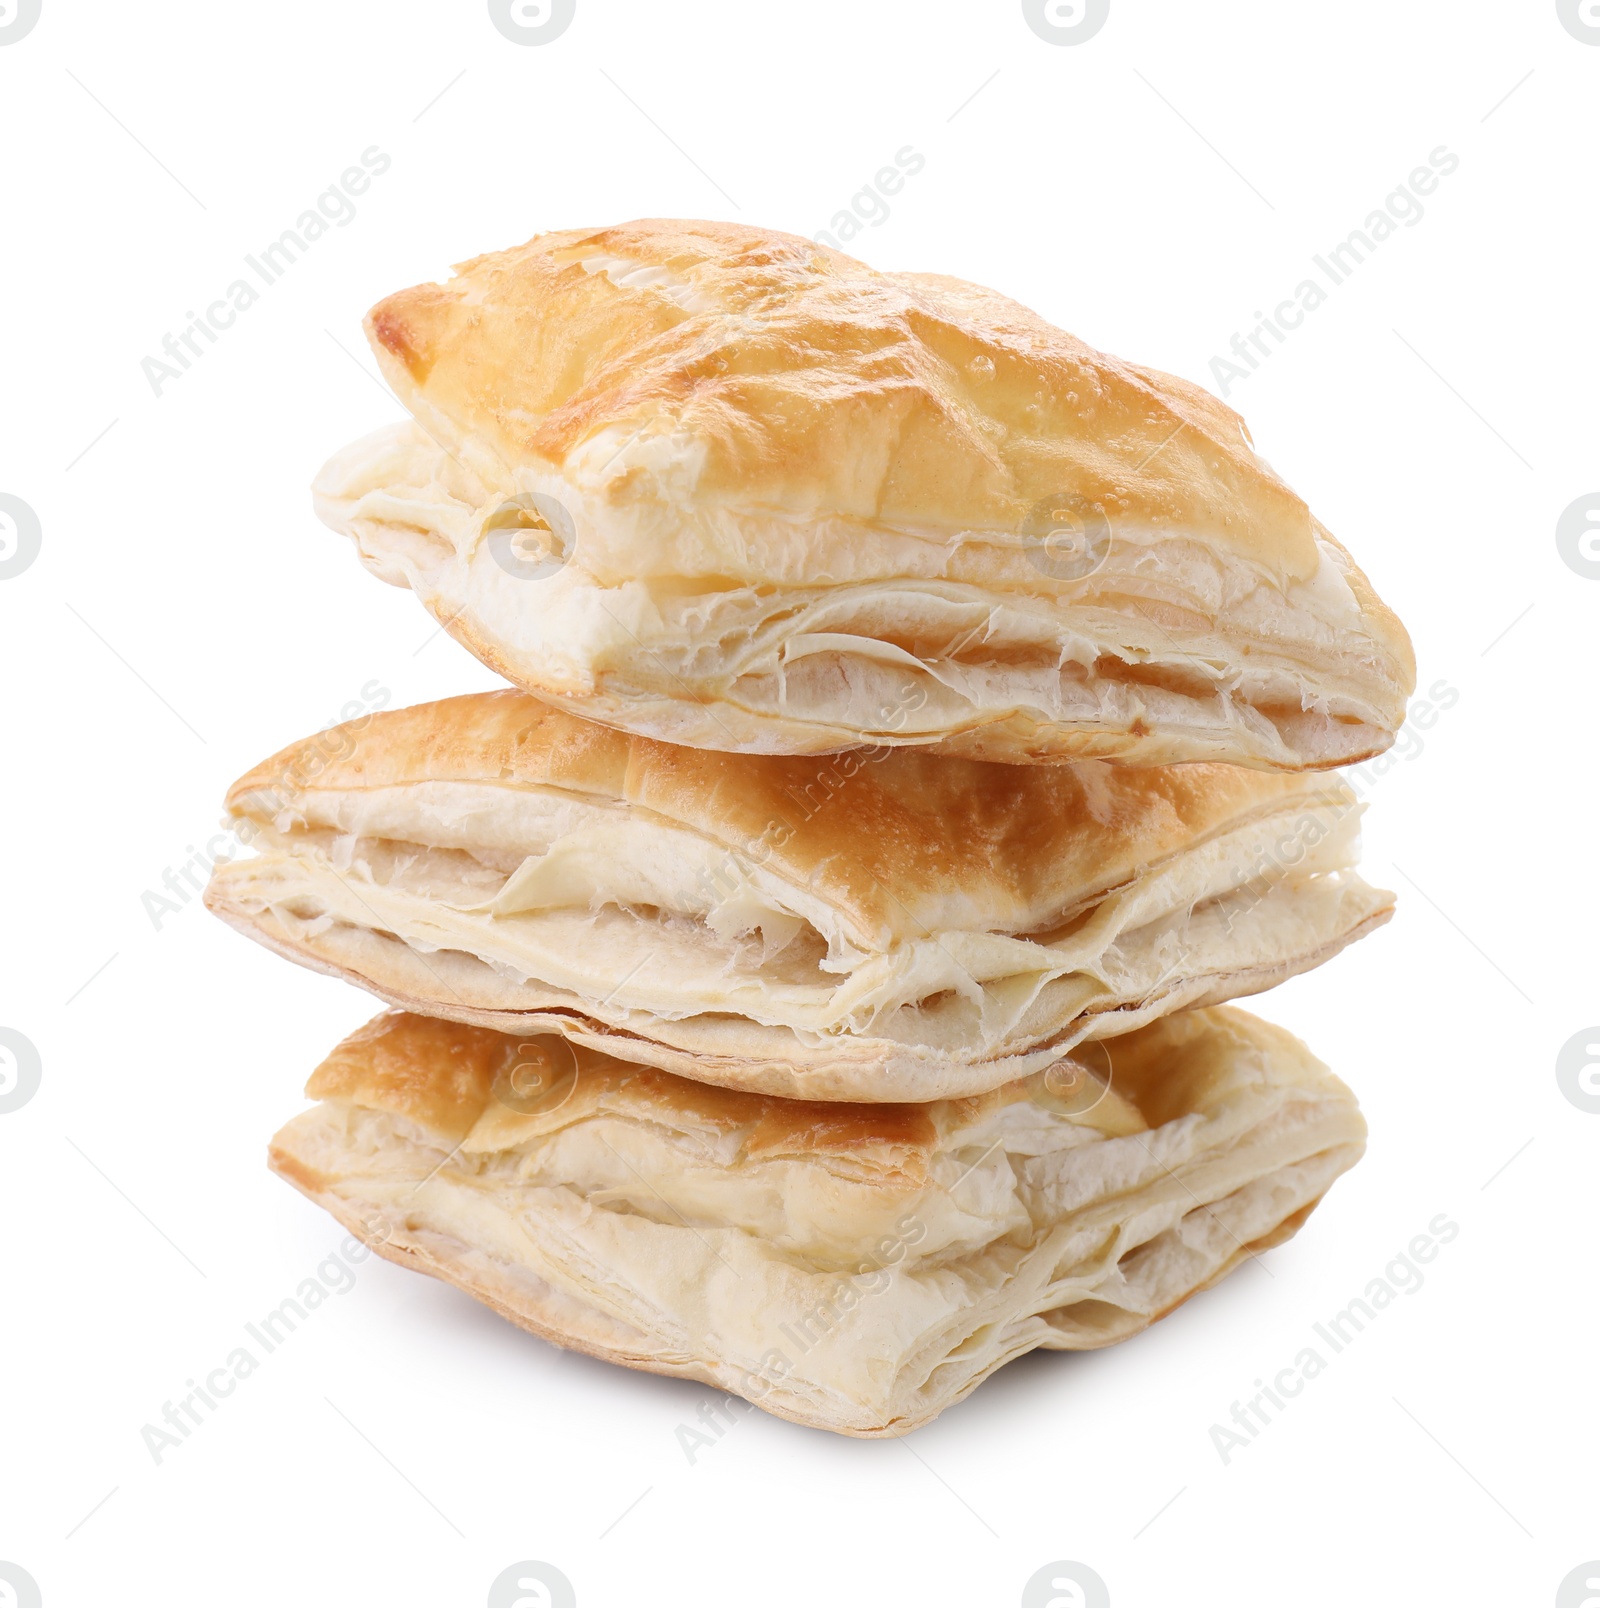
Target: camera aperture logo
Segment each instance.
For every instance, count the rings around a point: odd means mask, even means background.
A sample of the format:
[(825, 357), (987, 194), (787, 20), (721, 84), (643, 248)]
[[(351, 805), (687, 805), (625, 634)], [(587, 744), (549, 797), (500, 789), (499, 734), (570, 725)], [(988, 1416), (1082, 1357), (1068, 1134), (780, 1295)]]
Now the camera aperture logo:
[(26, 502), (10, 493), (0, 492), (0, 580), (10, 579), (26, 571), (39, 555), (42, 545), (42, 528), (38, 516)]
[(29, 34), (37, 24), (42, 14), (42, 0), (0, 0), (0, 47), (16, 43)]

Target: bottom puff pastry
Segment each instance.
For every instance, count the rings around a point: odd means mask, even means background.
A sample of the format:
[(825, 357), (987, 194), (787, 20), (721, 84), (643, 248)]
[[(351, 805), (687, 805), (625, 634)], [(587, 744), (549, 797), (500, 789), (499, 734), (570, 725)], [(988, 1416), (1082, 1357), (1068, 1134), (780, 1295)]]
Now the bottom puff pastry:
[(1136, 1333), (1248, 1257), (1289, 1237), (1363, 1149), (1365, 1126), (1352, 1094), (1290, 1034), (1230, 1007), (1177, 1013), (982, 1096), (917, 1105), (821, 1104), (732, 1091), (613, 1059), (560, 1038), (520, 1038), (410, 1013), (386, 1012), (342, 1042), (314, 1073), (306, 1092), (321, 1102), (286, 1125), (271, 1145), (271, 1166), (388, 1259), (451, 1282), (540, 1337), (620, 1364), (714, 1384), (788, 1420), (858, 1436), (898, 1435), (928, 1422), (1002, 1365), (1032, 1349), (1096, 1349)]

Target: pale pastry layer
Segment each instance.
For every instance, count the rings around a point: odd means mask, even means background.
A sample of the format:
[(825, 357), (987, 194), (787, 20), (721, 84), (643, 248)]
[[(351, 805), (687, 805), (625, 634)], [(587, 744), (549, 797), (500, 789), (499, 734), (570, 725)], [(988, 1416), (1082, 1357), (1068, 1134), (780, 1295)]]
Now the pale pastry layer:
[[(316, 480), (317, 509), (382, 579), (407, 586), (487, 663), (525, 687), (593, 717), (675, 743), (748, 752), (819, 753), (862, 744), (928, 745), (981, 758), (1118, 757), (1148, 764), (1205, 758), (1288, 770), (1353, 762), (1388, 745), (1404, 690), (1364, 631), (1339, 548), (1322, 542), (1312, 578), (1285, 589), (1280, 576), (1177, 532), (1120, 526), (1103, 563), (1081, 580), (1050, 579), (1027, 536), (1005, 531), (920, 531), (837, 519), (826, 525), (715, 508), (612, 506), (602, 484), (488, 464), (484, 454), (447, 450), (409, 421), (352, 444)], [(528, 493), (556, 500), (572, 522), (566, 562), (509, 574), (493, 542), (496, 509)], [(607, 475), (636, 472), (636, 443), (598, 454)]]
[(1236, 1011), (1190, 1012), (1114, 1042), (1106, 1069), (1064, 1085), (1054, 1073), (971, 1100), (889, 1108), (811, 1105), (720, 1092), (580, 1051), (532, 1102), (506, 1094), (508, 1070), (573, 1052), (404, 1015), (381, 1018), (335, 1051), (309, 1089), (324, 1102), (289, 1124), (273, 1143), (273, 1165), (390, 1257), (454, 1281), (544, 1337), (639, 1367), (705, 1380), (797, 1421), (859, 1435), (898, 1433), (926, 1421), (1024, 1350), (1097, 1347), (1136, 1332), (1262, 1246), (1285, 1236), (1361, 1151), (1364, 1128), (1352, 1097), (1294, 1038)]
[(515, 1032), (529, 1021), (707, 1081), (812, 1099), (915, 1100), (976, 1092), (1040, 1067), (1082, 1038), (1124, 1032), (1164, 1012), (1253, 992), (1313, 966), (1387, 918), (1393, 901), (1355, 873), (1360, 807), (1337, 777), (1277, 775), (1230, 766), (996, 765), (900, 749), (818, 760), (702, 752), (626, 735), (506, 691), (380, 713), (292, 746), (235, 783), (228, 802), (255, 857), (217, 866), (207, 898), (216, 912), (281, 953), (364, 984), (392, 1003)]
[(982, 1056), (1006, 1045), (1041, 991), (1056, 983), (1062, 1010), (1140, 999), (1168, 978), (1272, 965), (1314, 954), (1383, 907), (1382, 897), (1351, 873), (1278, 880), (1267, 890), (1182, 897), (1203, 867), (1110, 901), (1073, 935), (1045, 943), (985, 933), (943, 932), (899, 946), (889, 953), (830, 960), (822, 945), (797, 938), (767, 958), (759, 928), (748, 943), (721, 936), (708, 921), (627, 905), (565, 905), (498, 916), (492, 908), (496, 878), (478, 865), (404, 844), (357, 841), (342, 868), (321, 844), (300, 842), (218, 869), (213, 899), (249, 914), (265, 909), (312, 924), (322, 921), (394, 934), (425, 955), (444, 948), (471, 954), (514, 983), (546, 984), (576, 996), (674, 1020), (714, 1011), (813, 1036), (850, 1033), (917, 1041), (920, 1013), (960, 1004), (971, 1052)]
[[(694, 1045), (703, 1018), (740, 1018), (776, 1061), (826, 1061), (843, 1039), (878, 1048), (886, 1062), (904, 1049), (954, 1060), (976, 1087), (1017, 1074), (1011, 1058), (1044, 1050), (1052, 1057), (1098, 1026), (1133, 1025), (1116, 1017), (1152, 1002), (1168, 1009), (1221, 988), (1245, 993), (1314, 963), (1388, 913), (1389, 899), (1348, 869), (1356, 839), (1353, 814), (1336, 821), (1293, 870), (1241, 881), (1263, 860), (1282, 823), (1262, 820), (1200, 846), (1076, 913), (1061, 932), (1023, 935), (951, 929), (908, 938), (881, 950), (856, 946), (833, 910), (750, 865), (728, 873), (724, 853), (710, 863), (723, 875), (713, 884), (691, 850), (709, 847), (686, 833), (655, 833), (643, 822), (597, 825), (579, 821), (511, 872), (467, 850), (309, 830), (258, 833), (256, 857), (217, 867), (208, 897), (214, 908), (247, 925), (264, 917), (291, 943), (310, 945), (334, 927), (393, 937), (428, 962), (442, 951), (471, 958), (500, 980), (499, 1007), (534, 1009), (565, 998), (602, 1023), (659, 1037), (680, 1023), (679, 1043)], [(859, 1099), (926, 1098), (927, 1087), (899, 1089), (887, 1070), (859, 1088)], [(442, 977), (431, 1002), (460, 1004)]]
[(1124, 1003), (1109, 999), (1060, 1023), (1061, 983), (1046, 986), (1022, 1020), (1013, 1046), (978, 1058), (964, 1052), (960, 1041), (968, 1020), (954, 996), (945, 996), (918, 1015), (918, 1041), (867, 1035), (818, 1035), (760, 1024), (735, 1014), (711, 1013), (674, 1019), (585, 999), (547, 985), (513, 983), (474, 957), (453, 949), (427, 953), (371, 929), (268, 909), (250, 915), (221, 901), (215, 883), (206, 896), (214, 912), (268, 948), (302, 965), (363, 987), (395, 1007), (512, 1034), (555, 1033), (573, 1043), (716, 1086), (802, 1100), (845, 1102), (903, 1102), (974, 1095), (1053, 1064), (1077, 1043), (1117, 1037), (1173, 1013), (1259, 993), (1328, 958), (1387, 918), (1384, 910), (1323, 951), (1275, 966), (1171, 979), (1140, 1000)]

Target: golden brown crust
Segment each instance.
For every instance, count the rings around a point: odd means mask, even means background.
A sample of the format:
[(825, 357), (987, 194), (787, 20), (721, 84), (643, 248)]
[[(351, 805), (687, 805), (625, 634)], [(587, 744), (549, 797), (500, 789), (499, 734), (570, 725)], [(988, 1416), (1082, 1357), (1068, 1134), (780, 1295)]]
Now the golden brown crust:
[(824, 760), (682, 748), (613, 730), (559, 710), (527, 694), (507, 691), (472, 694), (369, 716), (289, 746), (233, 783), (228, 806), (263, 821), (317, 791), (403, 787), (431, 781), (491, 781), (501, 786), (557, 788), (650, 811), (750, 856), (835, 905), (864, 933), (937, 931), (953, 925), (1019, 930), (1063, 916), (1154, 863), (1258, 814), (1354, 802), (1337, 777), (1284, 775), (1216, 764), (1126, 768), (1094, 760), (1048, 767), (1013, 766), (934, 755), (911, 749), (862, 751)]
[[(751, 1160), (785, 1156), (835, 1156), (875, 1166), (890, 1183), (922, 1178), (940, 1139), (935, 1103), (875, 1104), (793, 1100), (715, 1086), (612, 1057), (544, 1034), (513, 1035), (404, 1011), (388, 1011), (352, 1033), (316, 1068), (305, 1089), (309, 1098), (352, 1104), (401, 1116), (456, 1145), (475, 1132), (474, 1143), (515, 1144), (518, 1135), (571, 1123), (604, 1105), (640, 1120), (659, 1120), (670, 1126), (744, 1133), (743, 1154)], [(996, 1103), (1024, 1097), (1027, 1082), (961, 1104), (964, 1121)], [(541, 1072), (553, 1065), (567, 1074), (552, 1081), (548, 1092), (530, 1092), (518, 1066)], [(1133, 1113), (1115, 1098), (1095, 1123), (1127, 1122)]]
[[(840, 513), (910, 525), (1016, 529), (1038, 500), (1067, 492), (1158, 527), (1182, 528), (1304, 581), (1318, 565), (1307, 505), (1252, 453), (1238, 414), (1197, 386), (1099, 352), (1000, 293), (939, 274), (881, 274), (839, 252), (793, 235), (737, 224), (647, 218), (611, 228), (555, 232), (461, 264), (448, 284), (418, 286), (387, 297), (369, 315), (368, 332), (392, 379), (512, 463), (533, 459), (557, 467), (601, 427), (663, 415), (707, 446), (700, 493), (797, 513)], [(625, 286), (583, 264), (609, 258), (662, 271), (663, 280)], [(732, 346), (707, 343), (707, 333), (727, 318), (745, 319)]]
[[(521, 1128), (544, 1131), (590, 1114), (601, 1104), (641, 1120), (745, 1134), (742, 1154), (751, 1159), (803, 1154), (845, 1156), (869, 1152), (905, 1155), (920, 1176), (948, 1130), (972, 1125), (999, 1105), (1041, 1097), (1062, 1086), (1051, 1070), (982, 1094), (954, 1100), (878, 1104), (796, 1100), (708, 1085), (539, 1034), (515, 1035), (392, 1009), (347, 1036), (314, 1071), (306, 1087), (307, 1097), (359, 1105), (401, 1116), (455, 1144), (463, 1140), (492, 1104), (510, 1102), (498, 1116), (494, 1140), (510, 1145)], [(1082, 1051), (1080, 1065), (1109, 1090), (1081, 1120), (1096, 1131), (1159, 1127), (1188, 1112), (1216, 1107), (1232, 1085), (1286, 1077), (1304, 1086), (1340, 1087), (1287, 1031), (1234, 1009), (1200, 1009), (1167, 1018), (1143, 1031)], [(514, 1074), (518, 1065), (571, 1069), (544, 1092), (525, 1094)]]
[(464, 1138), (483, 1111), (509, 1047), (504, 1036), (484, 1029), (422, 1016), (397, 1017), (385, 1014), (364, 1025), (342, 1041), (314, 1071), (306, 1090), (309, 1097), (355, 1101), (404, 1115), (454, 1141)]

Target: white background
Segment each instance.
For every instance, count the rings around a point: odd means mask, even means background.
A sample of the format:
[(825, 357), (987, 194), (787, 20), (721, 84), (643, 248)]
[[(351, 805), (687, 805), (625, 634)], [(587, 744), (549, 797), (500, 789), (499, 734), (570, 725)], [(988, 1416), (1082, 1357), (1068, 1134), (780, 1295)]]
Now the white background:
[[(1600, 1015), (1594, 935), (1598, 582), (1562, 563), (1554, 527), (1571, 501), (1596, 489), (1598, 47), (1565, 32), (1553, 4), (1116, 0), (1098, 37), (1066, 48), (1036, 38), (1017, 4), (583, 0), (563, 37), (531, 49), (503, 39), (481, 3), (45, 4), (38, 27), (0, 52), (4, 211), (0, 487), (38, 513), (41, 555), (0, 589), (7, 865), (0, 1021), (38, 1046), (42, 1087), (0, 1122), (0, 1555), (33, 1575), (45, 1604), (479, 1604), (509, 1563), (545, 1559), (570, 1577), (579, 1604), (1014, 1604), (1042, 1564), (1079, 1559), (1105, 1578), (1114, 1605), (1552, 1604), (1563, 1576), (1600, 1553), (1595, 1240), (1600, 1124), (1559, 1092), (1557, 1051)], [(378, 585), (309, 511), (307, 481), (334, 448), (397, 415), (361, 343), (359, 316), (377, 297), (542, 230), (658, 215), (727, 217), (816, 234), (907, 144), (926, 164), (849, 248), (880, 267), (936, 269), (995, 285), (1105, 349), (1213, 385), (1211, 363), (1442, 144), (1460, 167), (1232, 396), (1267, 457), (1350, 548), (1415, 635), (1423, 690), (1442, 680), (1458, 696), (1370, 788), (1366, 874), (1402, 896), (1395, 923), (1324, 969), (1259, 1000), (1356, 1087), (1373, 1128), (1369, 1153), (1295, 1240), (1130, 1343), (1093, 1356), (1033, 1356), (903, 1443), (861, 1443), (750, 1414), (691, 1466), (674, 1435), (709, 1392), (554, 1351), (437, 1283), (372, 1261), (158, 1467), (140, 1434), (338, 1243), (333, 1223), (264, 1170), (264, 1148), (317, 1059), (376, 1007), (237, 938), (192, 903), (154, 927), (141, 898), (213, 834), (227, 782), (379, 681), (394, 706), (492, 684), (404, 592)], [(153, 395), (142, 362), (374, 144), (393, 159), (347, 226), (332, 229), (180, 379)], [(1208, 1434), (1441, 1212), (1461, 1227), (1452, 1245), (1227, 1466)]]

